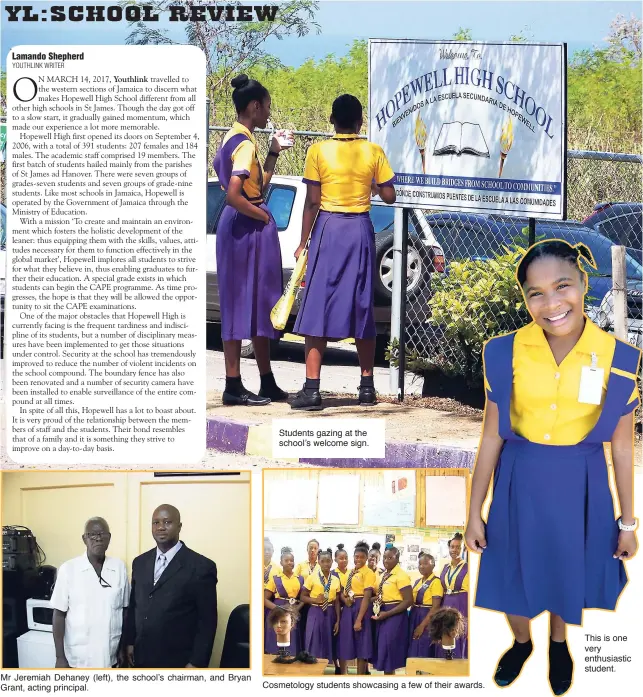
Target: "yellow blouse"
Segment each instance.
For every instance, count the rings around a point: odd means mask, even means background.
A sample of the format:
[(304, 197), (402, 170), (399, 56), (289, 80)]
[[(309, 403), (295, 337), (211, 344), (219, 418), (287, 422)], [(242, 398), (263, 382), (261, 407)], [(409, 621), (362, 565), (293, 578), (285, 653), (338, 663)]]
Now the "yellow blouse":
[[(366, 589), (369, 588), (374, 589), (376, 585), (375, 573), (371, 569), (366, 566), (364, 566), (353, 574), (351, 581), (351, 589), (355, 596), (359, 597), (363, 596)], [(340, 577), (342, 589), (345, 589), (351, 570), (349, 567), (344, 575), (336, 569), (337, 572)]]
[(310, 146), (306, 159), (303, 181), (307, 183), (321, 186), (321, 210), (327, 211), (359, 213), (370, 211), (371, 185), (373, 180), (380, 185), (393, 183), (395, 175), (381, 147), (368, 141), (359, 139), (356, 134), (338, 134), (331, 139), (319, 142)]
[(232, 176), (244, 176), (243, 185), (243, 191), (253, 203), (258, 203), (262, 199), (263, 169), (258, 158), (256, 142), (252, 133), (242, 124), (235, 122), (225, 136), (222, 145), (235, 135), (242, 134), (247, 136), (249, 140), (245, 140), (238, 145), (232, 154)]
[[(320, 576), (323, 576), (318, 568), (318, 570), (306, 578), (304, 585), (310, 592), (310, 596), (314, 598), (324, 594), (325, 587), (322, 583)], [(340, 590), (340, 582), (338, 577), (332, 574), (332, 571), (330, 575), (331, 582), (329, 590), (329, 596), (328, 601), (331, 602), (335, 600)]]
[[(535, 443), (553, 445), (574, 445), (581, 441), (592, 431), (600, 416), (602, 405), (579, 403), (578, 398), (582, 366), (591, 366), (592, 353), (596, 354), (598, 367), (604, 369), (602, 402), (604, 402), (616, 341), (613, 336), (605, 332), (587, 319), (584, 330), (578, 342), (561, 363), (557, 365), (542, 328), (534, 322), (518, 330), (515, 335), (513, 354), (513, 388), (511, 402), (511, 428), (519, 435)], [(639, 402), (635, 375), (618, 371), (633, 380), (633, 390), (629, 403)], [(485, 386), (492, 401), (493, 389), (485, 376)]]
[[(301, 585), (300, 587), (299, 577), (294, 574), (289, 578), (284, 573), (277, 573), (272, 576), (267, 584), (265, 584), (265, 589), (274, 594), (276, 598), (284, 599), (292, 598), (296, 598), (300, 591)], [(284, 588), (289, 597), (286, 598), (282, 598), (277, 589), (275, 581), (275, 576), (279, 577), (282, 580)]]
[[(456, 565), (456, 567), (452, 567), (450, 563), (445, 564), (441, 571), (440, 578), (445, 567), (449, 570), (448, 571), (445, 577), (445, 584), (447, 589), (453, 591), (455, 587), (455, 583), (462, 567), (466, 562), (463, 560)], [(469, 574), (467, 572), (463, 580), (461, 588), (462, 592), (469, 592)]]
[[(410, 578), (398, 563), (392, 571), (391, 574), (384, 583), (382, 587), (382, 603), (401, 602), (403, 598), (400, 590), (412, 586)], [(381, 576), (377, 587), (374, 592), (376, 597), (379, 592), (380, 584), (386, 574), (386, 570)]]
[(294, 570), (294, 575), (301, 576), (305, 579), (313, 573), (316, 573), (320, 571), (319, 563), (316, 563), (312, 570), (308, 561), (297, 564)]
[(443, 597), (444, 592), (440, 578), (432, 574), (423, 584), (421, 577), (416, 581), (413, 588), (413, 597), (414, 603), (416, 603), (419, 590), (426, 584), (426, 588), (424, 593), (422, 605), (431, 607), (433, 603), (433, 597)]
[[(268, 578), (268, 581), (274, 575), (282, 572), (282, 568), (280, 565), (270, 561), (270, 564), (264, 566), (264, 579)], [(263, 582), (266, 583), (266, 581)]]

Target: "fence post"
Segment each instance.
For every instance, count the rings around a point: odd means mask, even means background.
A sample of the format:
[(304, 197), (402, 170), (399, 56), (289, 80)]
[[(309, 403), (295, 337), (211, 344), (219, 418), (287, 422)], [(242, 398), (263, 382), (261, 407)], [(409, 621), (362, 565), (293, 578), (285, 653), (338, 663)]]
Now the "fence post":
[(535, 245), (536, 235), (536, 218), (528, 218), (528, 247)]
[(402, 209), (402, 240), (401, 255), (400, 293), (399, 344), (399, 354), (398, 393), (398, 401), (402, 402), (404, 400), (405, 386), (406, 348), (406, 311), (407, 289), (408, 263), (408, 237), (410, 209), (406, 207)]
[(612, 261), (612, 289), (614, 321), (614, 333), (616, 337), (624, 341), (628, 341), (627, 304), (626, 258), (626, 250), (624, 246), (616, 245), (611, 247)]
[[(401, 260), (402, 262), (402, 251), (403, 209), (399, 208), (394, 208), (394, 217), (393, 262), (393, 280), (392, 289), (391, 312), (390, 338), (392, 343), (397, 339), (399, 349), (400, 329), (401, 323), (400, 319), (401, 315), (402, 297), (400, 280), (402, 273)], [(389, 390), (391, 395), (397, 394), (399, 383), (399, 368), (396, 368), (391, 360), (389, 371)]]

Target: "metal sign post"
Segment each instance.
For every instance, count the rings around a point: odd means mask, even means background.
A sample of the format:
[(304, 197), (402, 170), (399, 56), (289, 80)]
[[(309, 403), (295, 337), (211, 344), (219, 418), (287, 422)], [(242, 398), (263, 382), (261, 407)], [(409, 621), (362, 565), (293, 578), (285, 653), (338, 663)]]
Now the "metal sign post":
[(399, 401), (404, 400), (404, 382), (406, 358), (405, 353), (405, 330), (408, 246), (409, 208), (395, 208), (394, 219), (393, 264), (393, 277), (391, 315), (391, 342), (398, 341), (398, 368), (390, 364), (390, 392), (397, 395)]

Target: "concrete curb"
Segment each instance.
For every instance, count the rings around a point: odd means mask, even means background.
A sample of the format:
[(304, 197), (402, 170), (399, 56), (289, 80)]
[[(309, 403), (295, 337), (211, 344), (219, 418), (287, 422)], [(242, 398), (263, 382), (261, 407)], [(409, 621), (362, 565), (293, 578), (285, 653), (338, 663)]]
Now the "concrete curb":
[[(320, 458), (292, 460), (301, 464), (341, 468), (379, 468), (385, 466), (389, 468), (473, 468), (475, 453), (474, 448), (463, 448), (435, 443), (409, 443), (392, 441), (386, 443), (386, 455), (384, 459), (353, 459), (343, 458), (321, 459)], [(270, 424), (256, 424), (240, 422), (221, 417), (207, 418), (207, 448), (227, 452), (272, 458), (272, 433)]]

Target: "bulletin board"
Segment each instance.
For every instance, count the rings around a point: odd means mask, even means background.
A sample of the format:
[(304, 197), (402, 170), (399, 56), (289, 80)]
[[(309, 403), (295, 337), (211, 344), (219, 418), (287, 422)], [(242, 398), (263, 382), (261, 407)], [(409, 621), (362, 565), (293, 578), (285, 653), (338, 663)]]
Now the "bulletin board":
[(464, 476), (427, 476), (425, 491), (425, 519), (427, 527), (433, 526), (437, 527), (444, 526), (460, 528), (464, 527), (466, 522), (467, 481)]
[(318, 479), (300, 479), (266, 480), (264, 494), (264, 516), (269, 519), (308, 519), (315, 518), (317, 513)]
[(360, 474), (338, 474), (334, 473), (320, 473), (318, 495), (318, 520), (321, 525), (337, 524), (346, 525), (355, 525), (359, 523), (360, 501)]

